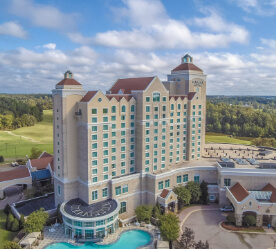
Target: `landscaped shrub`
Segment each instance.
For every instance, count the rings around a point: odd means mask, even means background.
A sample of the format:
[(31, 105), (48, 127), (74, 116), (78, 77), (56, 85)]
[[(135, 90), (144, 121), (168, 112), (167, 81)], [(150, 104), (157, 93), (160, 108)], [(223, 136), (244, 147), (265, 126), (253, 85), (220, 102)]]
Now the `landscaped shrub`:
[(22, 249), (22, 247), (20, 247), (20, 245), (14, 242), (8, 241), (10, 242), (8, 242), (4, 245), (4, 249)]
[(19, 224), (21, 230), (24, 226), (25, 220), (25, 219), (23, 214), (21, 214)]
[(228, 214), (226, 218), (227, 221), (231, 224), (231, 223), (235, 223), (236, 219), (235, 221), (235, 218), (233, 214)]
[(4, 162), (4, 158), (1, 154), (0, 158), (0, 162)]
[(189, 181), (186, 186), (186, 188), (190, 191), (191, 197), (191, 203), (198, 203), (198, 202), (200, 199), (201, 193), (200, 184), (196, 182), (190, 181)]
[(11, 213), (7, 216), (6, 225), (6, 230), (10, 231), (11, 229), (12, 224), (14, 220), (14, 218), (12, 214)]
[(3, 211), (5, 211), (3, 212), (7, 215), (10, 213), (11, 209), (10, 205), (8, 204), (6, 204), (6, 205)]
[(209, 200), (208, 185), (206, 181), (205, 183), (204, 179), (200, 185), (201, 192), (201, 196), (200, 198), (203, 204), (209, 204)]
[(252, 215), (246, 215), (243, 220), (246, 225), (252, 226), (256, 224), (256, 218)]
[(174, 193), (178, 196), (178, 209), (181, 210), (181, 208), (185, 205), (189, 205), (190, 203), (191, 198), (191, 194), (189, 190), (189, 189), (184, 186), (178, 185), (180, 186), (178, 186), (173, 189)]
[(158, 219), (158, 218), (161, 214), (161, 208), (159, 203), (157, 202), (153, 209), (152, 216), (153, 218)]
[(10, 231), (15, 232), (19, 230), (19, 221), (15, 218), (12, 223), (11, 226)]

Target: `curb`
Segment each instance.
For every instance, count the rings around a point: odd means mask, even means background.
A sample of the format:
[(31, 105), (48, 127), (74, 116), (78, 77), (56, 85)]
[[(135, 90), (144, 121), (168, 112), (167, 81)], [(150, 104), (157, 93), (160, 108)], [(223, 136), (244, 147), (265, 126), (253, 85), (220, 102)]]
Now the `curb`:
[(189, 212), (181, 222), (180, 225), (180, 234), (184, 233), (183, 232), (182, 228), (185, 222), (192, 213), (200, 211), (213, 211), (217, 210), (216, 211), (220, 209), (216, 208), (210, 208), (208, 209), (205, 208), (201, 209), (197, 209), (190, 212)]
[(221, 223), (223, 222), (222, 220), (219, 224), (219, 227), (223, 230), (229, 233), (235, 233), (250, 234), (255, 234), (270, 235), (276, 235), (275, 231), (274, 233), (258, 232), (254, 232), (240, 231), (236, 231), (228, 230), (222, 227)]

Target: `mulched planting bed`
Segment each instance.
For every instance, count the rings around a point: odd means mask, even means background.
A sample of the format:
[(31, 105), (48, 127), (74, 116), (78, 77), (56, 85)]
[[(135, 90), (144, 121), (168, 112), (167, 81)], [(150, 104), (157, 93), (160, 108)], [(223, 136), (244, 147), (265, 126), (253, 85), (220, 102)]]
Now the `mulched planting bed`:
[(261, 227), (250, 226), (248, 227), (237, 227), (234, 225), (228, 224), (224, 222), (221, 223), (221, 224), (223, 228), (228, 229), (226, 230), (237, 231), (247, 231), (249, 230), (253, 232), (255, 231), (258, 232), (264, 232), (264, 229)]

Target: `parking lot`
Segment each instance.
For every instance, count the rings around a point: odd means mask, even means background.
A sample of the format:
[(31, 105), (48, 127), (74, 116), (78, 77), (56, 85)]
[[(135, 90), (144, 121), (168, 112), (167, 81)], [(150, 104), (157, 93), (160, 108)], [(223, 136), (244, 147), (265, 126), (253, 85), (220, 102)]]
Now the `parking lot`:
[[(245, 234), (229, 232), (221, 229), (219, 226), (220, 222), (225, 220), (227, 213), (223, 213), (217, 210), (202, 210), (190, 214), (190, 215), (184, 223), (182, 229), (186, 227), (193, 229), (195, 233), (195, 237), (196, 241), (200, 240), (204, 241), (208, 240), (211, 249), (262, 249), (273, 248), (274, 242), (276, 239), (276, 233), (272, 235), (268, 234)], [(272, 228), (270, 232), (273, 232)]]

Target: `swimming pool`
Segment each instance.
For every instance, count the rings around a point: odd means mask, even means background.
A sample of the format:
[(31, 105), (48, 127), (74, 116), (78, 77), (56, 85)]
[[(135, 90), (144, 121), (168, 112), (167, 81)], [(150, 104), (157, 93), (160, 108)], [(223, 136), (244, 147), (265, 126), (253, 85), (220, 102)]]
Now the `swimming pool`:
[(95, 248), (100, 249), (135, 249), (141, 246), (144, 246), (152, 241), (152, 239), (151, 235), (147, 232), (140, 230), (128, 230), (130, 231), (123, 232), (120, 237), (117, 241), (111, 244), (105, 245), (99, 245), (92, 243), (85, 243), (84, 245), (80, 246), (75, 246), (68, 243), (56, 243), (48, 246), (46, 249), (91, 249)]

